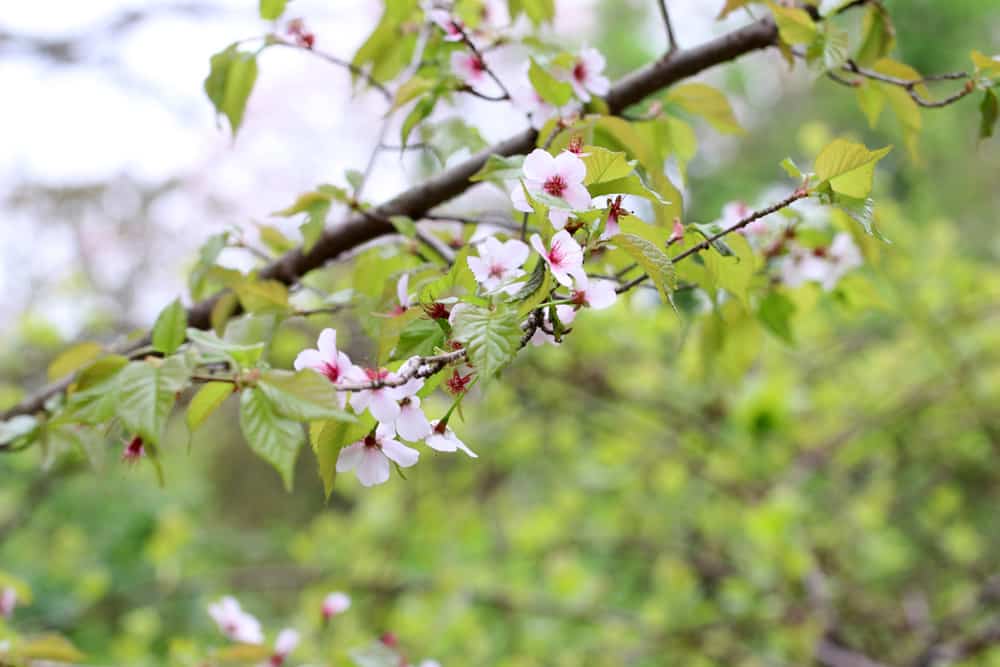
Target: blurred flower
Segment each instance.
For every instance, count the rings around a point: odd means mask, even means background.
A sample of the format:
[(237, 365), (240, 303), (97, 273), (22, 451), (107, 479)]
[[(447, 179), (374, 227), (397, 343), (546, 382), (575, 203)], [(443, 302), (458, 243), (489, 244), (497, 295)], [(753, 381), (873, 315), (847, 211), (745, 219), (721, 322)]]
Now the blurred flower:
[(597, 278), (586, 278), (582, 281), (578, 281), (573, 297), (576, 302), (596, 310), (608, 308), (615, 303), (617, 296), (614, 281)]
[[(536, 149), (525, 158), (522, 169), (525, 177), (523, 186), (519, 183), (511, 193), (514, 208), (523, 212), (532, 212), (533, 208), (524, 193), (524, 187), (532, 194), (542, 193), (565, 201), (570, 209), (582, 210), (590, 207), (591, 197), (583, 183), (586, 176), (586, 164), (576, 155), (569, 152), (563, 152), (554, 157), (542, 149)], [(550, 206), (549, 215), (550, 221), (556, 229), (563, 229), (570, 215), (569, 210)]]
[(477, 282), (488, 292), (504, 291), (511, 294), (520, 286), (510, 284), (525, 273), (521, 268), (530, 254), (530, 248), (524, 243), (518, 240), (500, 241), (494, 237), (489, 237), (477, 247), (478, 257), (468, 256), (467, 262)]
[[(363, 370), (353, 364), (345, 353), (338, 351), (336, 341), (336, 331), (331, 328), (326, 328), (320, 333), (317, 344), (317, 349), (309, 349), (301, 351), (297, 356), (293, 365), (296, 370), (310, 369), (325, 376), (335, 385), (347, 382), (360, 382), (366, 379)], [(339, 392), (338, 399), (342, 408), (346, 403), (346, 397)]]
[(351, 605), (351, 598), (346, 594), (342, 592), (331, 592), (323, 600), (321, 612), (325, 621), (335, 615), (338, 615), (347, 611)]
[(683, 240), (685, 232), (684, 227), (679, 218), (675, 218), (674, 220), (671, 234), (667, 241), (667, 245)]
[(409, 292), (409, 273), (404, 273), (397, 281), (396, 289), (398, 304), (391, 313), (394, 315), (399, 315), (403, 313), (410, 307), (414, 305), (413, 300)]
[(824, 289), (830, 290), (848, 273), (863, 264), (863, 258), (859, 249), (850, 234), (843, 232), (837, 234), (827, 251), (827, 258), (831, 265), (831, 270), (827, 280), (823, 285)]
[(567, 231), (563, 230), (556, 233), (551, 240), (550, 248), (546, 250), (539, 234), (533, 234), (530, 240), (532, 247), (539, 253), (549, 266), (555, 279), (563, 285), (570, 286), (574, 278), (579, 282), (586, 282), (586, 277), (583, 271), (583, 253), (582, 249)]
[(251, 615), (243, 611), (236, 599), (230, 596), (226, 596), (216, 603), (209, 605), (208, 612), (218, 626), (221, 632), (234, 641), (252, 644), (260, 644), (264, 640), (259, 621)]
[(121, 458), (122, 462), (129, 464), (136, 464), (145, 454), (143, 439), (138, 435), (133, 437), (130, 441), (125, 444)]
[(587, 47), (582, 49), (579, 53), (571, 71), (568, 80), (578, 98), (585, 102), (590, 101), (591, 93), (598, 96), (605, 96), (610, 91), (610, 81), (603, 73), (606, 63), (604, 56), (596, 49)]
[(429, 19), (441, 28), (445, 34), (444, 38), (446, 41), (455, 42), (463, 40), (464, 27), (461, 21), (453, 16), (450, 12), (442, 9), (431, 9), (427, 14)]
[(809, 249), (793, 243), (788, 243), (788, 254), (782, 258), (779, 269), (781, 282), (793, 289), (807, 282), (819, 282), (826, 291), (832, 290), (845, 274), (862, 265), (863, 261), (861, 254), (850, 235), (846, 233), (838, 233), (828, 248)]
[(4, 617), (8, 618), (12, 616), (17, 602), (17, 593), (13, 587), (5, 587), (0, 593), (0, 617)]
[(312, 49), (315, 44), (315, 35), (305, 27), (304, 21), (300, 17), (289, 21), (286, 25), (286, 32), (295, 42), (299, 46), (308, 49)]
[(340, 450), (335, 470), (340, 473), (353, 471), (362, 485), (368, 487), (386, 482), (390, 475), (390, 460), (402, 467), (410, 467), (416, 464), (419, 456), (418, 451), (404, 445), (393, 438), (394, 433), (391, 425), (381, 423), (373, 434)]
[(464, 452), (469, 456), (473, 458), (478, 458), (478, 455), (471, 451), (456, 435), (451, 428), (447, 426), (447, 423), (440, 420), (436, 420), (431, 423), (432, 431), (425, 441), (428, 446), (438, 451), (445, 452), (453, 452), (460, 450)]
[(300, 639), (300, 635), (295, 629), (286, 628), (279, 633), (275, 641), (274, 652), (270, 659), (270, 663), (271, 667), (280, 667), (285, 661), (286, 657), (298, 646)]
[[(413, 379), (400, 386), (390, 387), (382, 387), (356, 392), (350, 397), (350, 405), (358, 414), (368, 408), (377, 421), (384, 424), (392, 424), (399, 417), (400, 411), (399, 401), (411, 396), (417, 392), (423, 385), (423, 380)], [(360, 381), (395, 381), (399, 379), (398, 374), (382, 369), (364, 369), (365, 377)]]
[(476, 54), (470, 51), (461, 51), (452, 53), (450, 62), (452, 72), (465, 83), (471, 87), (475, 87), (485, 82), (487, 78), (486, 65), (484, 61)]

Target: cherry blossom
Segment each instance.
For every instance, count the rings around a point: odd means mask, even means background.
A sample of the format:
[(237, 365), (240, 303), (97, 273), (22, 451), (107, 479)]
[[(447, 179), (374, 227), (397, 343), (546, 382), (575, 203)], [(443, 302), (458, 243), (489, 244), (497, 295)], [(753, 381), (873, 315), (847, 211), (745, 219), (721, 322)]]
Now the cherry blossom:
[(236, 599), (230, 596), (226, 596), (216, 603), (209, 605), (208, 612), (218, 626), (221, 632), (234, 641), (251, 644), (259, 644), (263, 642), (263, 636), (259, 621), (253, 616), (243, 611)]
[(606, 63), (604, 56), (596, 49), (587, 47), (581, 50), (577, 57), (569, 76), (568, 80), (578, 98), (585, 102), (591, 100), (591, 95), (604, 96), (610, 91), (610, 81), (603, 73)]
[(459, 51), (452, 53), (450, 61), (452, 72), (465, 83), (472, 87), (476, 87), (486, 82), (488, 77), (486, 64), (480, 56), (470, 51)]
[(675, 218), (673, 224), (671, 234), (666, 243), (669, 245), (683, 240), (685, 233), (684, 227), (679, 218)]
[(601, 238), (607, 240), (621, 232), (620, 219), (629, 214), (623, 207), (623, 196), (619, 195), (614, 199), (607, 199), (608, 213), (604, 231)]
[(290, 628), (285, 628), (279, 633), (276, 639), (274, 647), (274, 652), (271, 657), (269, 663), (270, 667), (281, 667), (290, 653), (298, 646), (300, 639), (299, 633), (295, 630)]
[[(320, 333), (317, 344), (317, 349), (309, 349), (301, 351), (297, 356), (293, 365), (296, 370), (310, 369), (323, 375), (335, 385), (351, 382), (365, 381), (366, 378), (362, 369), (353, 364), (345, 353), (338, 351), (336, 341), (336, 331), (331, 328), (326, 328)], [(342, 408), (346, 403), (346, 397), (342, 394), (338, 394), (338, 399)]]
[(491, 236), (478, 246), (478, 257), (471, 256), (467, 258), (468, 265), (478, 283), (488, 292), (504, 291), (510, 294), (517, 290), (518, 285), (512, 285), (513, 281), (525, 274), (522, 268), (530, 253), (530, 248), (524, 243), (518, 240), (501, 241)]
[[(372, 415), (381, 423), (391, 425), (400, 415), (400, 401), (415, 394), (424, 385), (422, 380), (415, 378), (400, 386), (382, 387), (356, 392), (350, 397), (350, 405), (358, 414), (366, 409), (370, 410)], [(388, 381), (393, 382), (399, 379), (398, 374), (382, 369), (364, 369), (362, 382)]]
[(578, 281), (577, 288), (573, 295), (573, 300), (580, 305), (586, 306), (596, 310), (608, 308), (616, 302), (617, 296), (614, 281), (597, 278), (590, 278), (583, 281)]
[(398, 305), (393, 309), (392, 314), (397, 315), (403, 314), (409, 308), (414, 304), (413, 298), (409, 292), (409, 279), (410, 277), (408, 273), (404, 273), (397, 281), (396, 290)]
[(416, 441), (425, 438), (431, 431), (431, 427), (423, 411), (420, 407), (420, 398), (416, 396), (409, 396), (400, 401), (400, 413), (394, 423), (394, 430), (399, 436), (408, 441)]
[(139, 436), (135, 436), (125, 444), (122, 454), (121, 459), (123, 463), (132, 464), (136, 464), (145, 454), (143, 439)]
[(0, 593), (0, 617), (5, 617), (9, 618), (13, 614), (17, 601), (17, 593), (13, 587), (5, 587)]
[[(534, 346), (540, 346), (546, 344), (560, 345), (552, 334), (546, 332), (545, 329), (552, 330), (553, 323), (549, 315), (548, 308), (544, 310), (542, 326), (536, 329), (529, 342)], [(563, 326), (567, 326), (571, 324), (575, 318), (577, 311), (573, 306), (566, 304), (561, 304), (556, 307), (556, 315), (559, 321)]]
[(544, 100), (527, 80), (525, 81), (511, 89), (511, 96), (514, 107), (528, 116), (528, 120), (534, 129), (540, 130), (548, 120), (558, 115), (562, 115), (561, 111)]
[(447, 426), (447, 423), (440, 420), (436, 420), (430, 423), (432, 429), (431, 433), (426, 438), (425, 443), (433, 449), (443, 452), (453, 452), (460, 450), (464, 452), (471, 458), (478, 458), (478, 455), (473, 452), (459, 439), (451, 428)]
[(548, 251), (544, 246), (540, 236), (534, 233), (530, 240), (532, 246), (542, 257), (549, 267), (556, 280), (563, 285), (570, 286), (575, 278), (579, 282), (586, 282), (586, 277), (583, 270), (583, 250), (566, 230), (561, 230), (553, 236)]
[(823, 284), (824, 289), (831, 290), (841, 278), (853, 269), (860, 267), (864, 262), (861, 253), (850, 234), (842, 232), (835, 236), (833, 241), (827, 251), (827, 255), (831, 268), (826, 280)]
[(419, 452), (393, 439), (394, 431), (391, 425), (381, 423), (374, 433), (340, 450), (335, 468), (338, 473), (353, 471), (362, 485), (368, 487), (388, 481), (390, 474), (390, 460), (402, 467), (410, 467), (416, 464), (419, 457)]
[(818, 282), (827, 291), (832, 290), (843, 276), (863, 263), (861, 254), (850, 235), (844, 232), (837, 234), (828, 248), (809, 249), (793, 243), (788, 243), (788, 254), (781, 259), (780, 270), (781, 281), (786, 285), (795, 288), (807, 282)]
[(569, 208), (550, 207), (549, 214), (550, 221), (556, 229), (563, 229), (570, 215), (570, 209), (582, 210), (590, 207), (591, 197), (583, 183), (586, 176), (586, 165), (578, 156), (570, 152), (565, 151), (554, 157), (543, 149), (536, 149), (524, 159), (522, 170), (525, 177), (523, 186), (519, 183), (510, 194), (515, 209), (524, 212), (532, 212), (533, 208), (524, 193), (524, 187), (532, 194), (543, 193), (566, 202)]
[(450, 12), (442, 9), (433, 9), (428, 12), (428, 18), (441, 28), (444, 33), (444, 40), (451, 42), (463, 41), (464, 27), (460, 20), (452, 16)]
[(321, 611), (324, 620), (327, 620), (333, 616), (341, 614), (347, 611), (351, 605), (351, 598), (346, 594), (342, 592), (331, 592), (323, 600)]

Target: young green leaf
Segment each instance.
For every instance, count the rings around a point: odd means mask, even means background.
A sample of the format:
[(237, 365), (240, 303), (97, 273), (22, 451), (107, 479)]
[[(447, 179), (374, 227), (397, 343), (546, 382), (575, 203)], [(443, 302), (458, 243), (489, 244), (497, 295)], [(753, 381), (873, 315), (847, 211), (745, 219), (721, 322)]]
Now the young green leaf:
[(720, 133), (727, 134), (743, 134), (744, 130), (736, 118), (732, 108), (726, 96), (717, 89), (703, 83), (686, 83), (670, 88), (665, 98), (667, 104), (675, 104), (689, 114), (701, 117)]
[(252, 451), (275, 468), (281, 476), (287, 491), (292, 489), (294, 466), (298, 452), (305, 440), (305, 436), (302, 425), (297, 421), (280, 416), (261, 388), (248, 388), (241, 391), (240, 418), (240, 425), (243, 435)]
[(167, 358), (159, 367), (147, 362), (132, 362), (120, 372), (118, 380), (119, 391), (117, 403), (117, 413), (128, 430), (141, 436), (145, 441), (154, 445), (159, 443), (178, 392), (188, 384), (190, 373), (183, 359), (175, 356)]
[(187, 314), (179, 299), (176, 299), (161, 311), (154, 325), (151, 336), (153, 348), (164, 355), (169, 355), (176, 351), (186, 339)]
[(273, 280), (257, 281), (253, 279), (234, 285), (233, 289), (239, 298), (242, 306), (247, 311), (252, 313), (261, 312), (283, 312), (289, 309), (288, 297), (288, 289), (283, 283)]
[(235, 386), (228, 382), (208, 382), (202, 386), (192, 399), (188, 407), (186, 415), (186, 422), (190, 431), (196, 431), (212, 413), (221, 406), (224, 401), (234, 392)]
[(319, 476), (323, 482), (326, 499), (330, 497), (336, 476), (336, 463), (340, 450), (345, 446), (362, 439), (376, 427), (375, 419), (366, 411), (355, 423), (334, 420), (314, 421), (309, 424), (309, 438), (314, 453), (317, 459)]
[(210, 72), (204, 83), (204, 90), (218, 112), (227, 118), (234, 138), (241, 125), (247, 101), (255, 83), (258, 72), (256, 53), (238, 51), (238, 44), (233, 44), (222, 51), (212, 56), (210, 62)]
[(284, 12), (288, 0), (260, 0), (259, 5), (259, 14), (262, 19), (270, 21), (278, 20)]
[(631, 233), (624, 233), (613, 236), (610, 242), (620, 248), (636, 261), (649, 276), (658, 290), (665, 304), (670, 302), (670, 295), (676, 287), (677, 279), (671, 258), (655, 245), (643, 238)]
[(62, 352), (48, 365), (47, 374), (49, 380), (54, 381), (71, 374), (95, 359), (103, 353), (104, 347), (95, 342), (85, 342), (73, 346)]
[(992, 137), (994, 133), (1000, 111), (998, 107), (998, 98), (996, 92), (991, 89), (987, 89), (980, 105), (981, 118), (980, 129), (980, 138), (984, 139)]
[(844, 139), (837, 139), (824, 148), (816, 160), (815, 169), (819, 187), (828, 182), (833, 191), (853, 198), (862, 199), (869, 195), (872, 188), (875, 164), (892, 150), (891, 146), (874, 151), (870, 151), (863, 145)]
[(528, 73), (529, 79), (535, 91), (546, 102), (558, 108), (564, 106), (572, 99), (573, 89), (570, 84), (557, 78), (540, 65), (536, 60), (532, 58)]
[(467, 347), (469, 360), (484, 381), (491, 378), (513, 359), (519, 347), (521, 332), (517, 311), (512, 309), (499, 309), (493, 310), (472, 306), (465, 306), (456, 313), (453, 331), (453, 337)]
[(779, 6), (773, 2), (768, 2), (777, 23), (781, 39), (786, 43), (792, 45), (807, 45), (815, 41), (819, 33), (816, 24), (805, 10), (799, 8)]
[(295, 372), (280, 370), (273, 370), (264, 372), (256, 385), (267, 397), (274, 409), (279, 415), (301, 421), (332, 419), (344, 421), (355, 421), (354, 416), (344, 411), (339, 405), (337, 394), (329, 380), (312, 370), (303, 370)]

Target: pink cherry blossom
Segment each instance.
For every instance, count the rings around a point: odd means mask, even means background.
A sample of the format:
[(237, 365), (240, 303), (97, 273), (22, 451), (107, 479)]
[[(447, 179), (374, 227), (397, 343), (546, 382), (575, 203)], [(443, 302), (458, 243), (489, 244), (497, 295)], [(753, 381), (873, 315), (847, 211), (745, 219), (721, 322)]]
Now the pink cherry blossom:
[(478, 246), (478, 257), (471, 256), (467, 258), (468, 265), (477, 281), (487, 292), (504, 291), (510, 293), (519, 287), (510, 283), (525, 274), (521, 268), (530, 254), (530, 248), (524, 243), (518, 240), (500, 241), (494, 237), (489, 237)]
[(823, 284), (824, 289), (830, 290), (848, 273), (863, 264), (863, 258), (861, 253), (850, 234), (842, 232), (837, 234), (826, 252), (827, 258), (831, 266), (830, 272)]
[(781, 282), (791, 288), (795, 288), (812, 281), (825, 283), (829, 280), (830, 264), (822, 257), (817, 255), (813, 250), (794, 243), (788, 243), (788, 254), (783, 257), (779, 266)]
[(17, 603), (17, 593), (13, 587), (5, 587), (0, 593), (0, 617), (5, 617), (9, 618), (13, 613)]
[[(400, 386), (387, 386), (355, 392), (350, 399), (350, 405), (356, 412), (361, 413), (366, 409), (370, 410), (372, 415), (381, 423), (391, 425), (400, 416), (400, 408), (399, 401), (411, 396), (417, 392), (423, 386), (423, 380), (415, 378)], [(399, 376), (395, 373), (382, 369), (364, 369), (361, 382), (387, 381), (392, 382), (399, 380)]]
[(443, 452), (454, 452), (460, 450), (464, 452), (472, 458), (478, 458), (478, 455), (471, 451), (456, 435), (453, 430), (440, 420), (431, 421), (431, 432), (426, 438), (425, 443), (433, 449)]
[(556, 280), (563, 285), (570, 286), (575, 278), (579, 282), (586, 282), (586, 277), (583, 270), (583, 250), (566, 230), (561, 230), (553, 236), (548, 251), (544, 246), (540, 236), (536, 233), (530, 238), (531, 245), (542, 257), (549, 267)]
[(431, 432), (431, 427), (423, 411), (420, 407), (420, 398), (416, 396), (411, 396), (400, 400), (400, 413), (394, 423), (394, 429), (398, 436), (408, 441), (417, 441), (426, 437)]
[(451, 54), (450, 62), (452, 72), (466, 84), (474, 88), (488, 81), (487, 67), (484, 61), (476, 54), (470, 51), (458, 51)]
[(573, 299), (578, 303), (596, 310), (608, 308), (615, 303), (617, 295), (613, 281), (596, 278), (589, 278), (582, 281), (578, 281), (577, 288), (573, 295)]
[(675, 218), (673, 224), (671, 234), (667, 241), (668, 246), (669, 245), (683, 240), (685, 233), (684, 227), (679, 218)]
[(428, 14), (429, 18), (442, 29), (446, 41), (452, 42), (463, 41), (464, 26), (460, 20), (452, 16), (450, 12), (442, 9), (432, 9)]
[[(320, 334), (317, 344), (317, 349), (310, 349), (304, 350), (297, 355), (293, 365), (296, 370), (310, 369), (323, 375), (335, 385), (342, 384), (346, 382), (357, 382), (366, 380), (363, 370), (352, 363), (345, 353), (338, 351), (336, 343), (336, 331), (331, 328), (326, 328)], [(342, 408), (346, 403), (346, 397), (342, 394), (337, 394)]]
[(580, 51), (571, 71), (568, 80), (578, 98), (585, 102), (590, 101), (591, 95), (604, 96), (610, 91), (610, 81), (603, 73), (606, 63), (604, 56), (597, 50), (593, 48), (585, 48)]
[[(549, 316), (548, 309), (545, 309), (543, 317), (543, 326), (536, 329), (529, 342), (534, 346), (540, 346), (546, 344), (560, 345), (552, 334), (547, 333), (544, 329), (552, 330), (553, 322)], [(577, 311), (573, 306), (566, 304), (561, 304), (556, 307), (556, 315), (560, 323), (564, 326), (568, 326), (574, 321)]]
[(547, 121), (555, 117), (561, 117), (572, 114), (576, 108), (572, 103), (560, 108), (555, 107), (544, 100), (533, 87), (527, 77), (527, 71), (525, 71), (522, 81), (510, 89), (511, 100), (515, 108), (527, 115), (531, 126), (537, 130), (541, 129)]
[(279, 633), (276, 639), (274, 647), (274, 652), (271, 657), (269, 663), (271, 667), (281, 667), (290, 653), (298, 646), (300, 639), (299, 633), (295, 630), (290, 628), (285, 628)]
[(378, 426), (374, 433), (340, 450), (335, 470), (340, 473), (354, 471), (361, 485), (368, 487), (388, 481), (390, 474), (390, 460), (402, 467), (410, 467), (416, 464), (419, 457), (419, 452), (393, 439), (393, 427), (384, 423)]
[(347, 611), (351, 605), (351, 598), (346, 594), (342, 592), (331, 592), (323, 600), (321, 612), (324, 619), (328, 619), (335, 615), (338, 615)]
[(543, 149), (536, 149), (525, 158), (522, 168), (524, 176), (523, 188), (519, 182), (511, 193), (514, 208), (523, 212), (532, 212), (533, 208), (524, 193), (524, 187), (532, 194), (543, 193), (566, 202), (568, 208), (550, 207), (549, 216), (550, 221), (556, 229), (563, 229), (570, 215), (569, 209), (584, 210), (590, 207), (591, 197), (583, 183), (586, 176), (586, 165), (578, 156), (570, 152), (565, 151), (554, 157)]
[(234, 641), (251, 644), (259, 644), (263, 642), (263, 635), (259, 621), (253, 616), (243, 611), (236, 599), (230, 596), (226, 596), (216, 603), (209, 605), (208, 612), (218, 626), (221, 632)]

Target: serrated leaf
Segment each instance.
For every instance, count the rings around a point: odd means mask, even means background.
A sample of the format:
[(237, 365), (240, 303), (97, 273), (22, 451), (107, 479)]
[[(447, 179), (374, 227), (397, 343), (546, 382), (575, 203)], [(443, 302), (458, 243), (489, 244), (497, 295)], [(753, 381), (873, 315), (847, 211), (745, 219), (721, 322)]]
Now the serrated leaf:
[(468, 179), (472, 182), (478, 182), (486, 180), (507, 181), (516, 180), (522, 177), (522, 167), (524, 159), (523, 155), (512, 156), (508, 157), (496, 155), (490, 155), (482, 168)]
[(179, 299), (175, 300), (161, 311), (154, 325), (151, 336), (153, 348), (164, 355), (169, 355), (176, 351), (186, 339), (187, 313)]
[(284, 13), (286, 6), (288, 0), (259, 0), (259, 14), (262, 19), (270, 21), (277, 20)]
[(118, 388), (117, 414), (130, 432), (140, 435), (146, 442), (156, 446), (159, 442), (176, 399), (176, 394), (188, 384), (190, 375), (188, 369), (180, 357), (170, 357), (158, 366), (145, 362), (131, 362), (118, 374)]
[(213, 333), (188, 327), (187, 336), (189, 340), (205, 352), (214, 353), (222, 359), (229, 358), (241, 366), (247, 367), (255, 365), (262, 355), (266, 344), (260, 343), (247, 345), (232, 343), (223, 340)]
[(336, 476), (336, 463), (340, 450), (345, 446), (362, 439), (375, 428), (376, 423), (370, 413), (366, 412), (355, 422), (328, 420), (311, 422), (309, 426), (310, 442), (318, 463), (318, 473), (323, 482), (326, 499), (330, 497)]
[(782, 41), (791, 45), (807, 45), (815, 41), (819, 33), (815, 23), (808, 13), (803, 9), (792, 7), (786, 7), (778, 5), (773, 2), (766, 2), (774, 15)]
[(557, 108), (565, 106), (573, 97), (573, 89), (570, 84), (557, 78), (543, 67), (532, 57), (529, 68), (528, 77), (536, 93), (546, 102)]
[(49, 380), (54, 381), (69, 375), (95, 359), (104, 352), (104, 347), (95, 342), (84, 342), (73, 346), (62, 352), (48, 365), (47, 374)]
[(445, 341), (445, 334), (441, 327), (435, 320), (420, 318), (410, 322), (401, 331), (392, 356), (393, 359), (404, 359), (414, 356), (423, 356), (430, 355), (443, 346)]
[(547, 299), (553, 287), (552, 277), (545, 262), (538, 260), (528, 280), (512, 298), (518, 307), (519, 317), (525, 317), (540, 304)]
[(237, 295), (244, 310), (251, 313), (264, 312), (283, 312), (289, 310), (288, 293), (288, 288), (281, 282), (274, 280), (249, 280), (233, 286), (233, 290)]
[(664, 100), (669, 104), (675, 104), (686, 112), (703, 118), (719, 132), (726, 134), (743, 134), (744, 130), (739, 123), (727, 98), (721, 91), (709, 85), (700, 83), (686, 83), (669, 88)]
[(670, 295), (676, 287), (677, 282), (676, 273), (671, 260), (662, 250), (642, 237), (627, 232), (613, 236), (610, 242), (624, 251), (637, 262), (654, 283), (658, 290), (665, 304), (670, 302)]
[(208, 382), (202, 386), (190, 401), (186, 415), (187, 426), (192, 432), (198, 429), (211, 414), (217, 410), (230, 395), (234, 392), (235, 388), (232, 383), (224, 382)]
[(294, 466), (299, 450), (304, 443), (305, 437), (302, 425), (297, 421), (281, 416), (261, 389), (256, 387), (243, 390), (241, 395), (240, 416), (240, 427), (250, 449), (261, 458), (272, 465), (279, 473), (287, 490), (292, 490)]
[(838, 138), (822, 150), (816, 160), (815, 167), (816, 177), (820, 185), (828, 182), (834, 191), (847, 196), (860, 199), (867, 197), (871, 193), (875, 164), (892, 150), (892, 146), (870, 152), (864, 145)]
[(633, 171), (633, 167), (628, 161), (625, 153), (612, 151), (602, 147), (594, 146), (585, 146), (583, 150), (582, 160), (586, 167), (586, 174), (584, 185), (589, 186), (593, 184), (616, 180), (626, 177)]
[(262, 373), (257, 386), (267, 397), (277, 413), (285, 417), (301, 421), (328, 419), (334, 419), (353, 422), (355, 418), (340, 407), (335, 389), (327, 378), (311, 370), (303, 370), (296, 372), (273, 370)]
[(485, 381), (491, 378), (513, 359), (520, 345), (521, 331), (517, 311), (512, 309), (490, 309), (467, 305), (454, 314), (453, 337), (467, 347), (469, 362), (475, 367), (480, 378)]
[(234, 138), (241, 125), (247, 101), (255, 83), (258, 72), (255, 52), (239, 52), (237, 44), (233, 44), (222, 51), (213, 55), (210, 60), (210, 72), (204, 83), (204, 90), (219, 114), (223, 115), (227, 118)]

